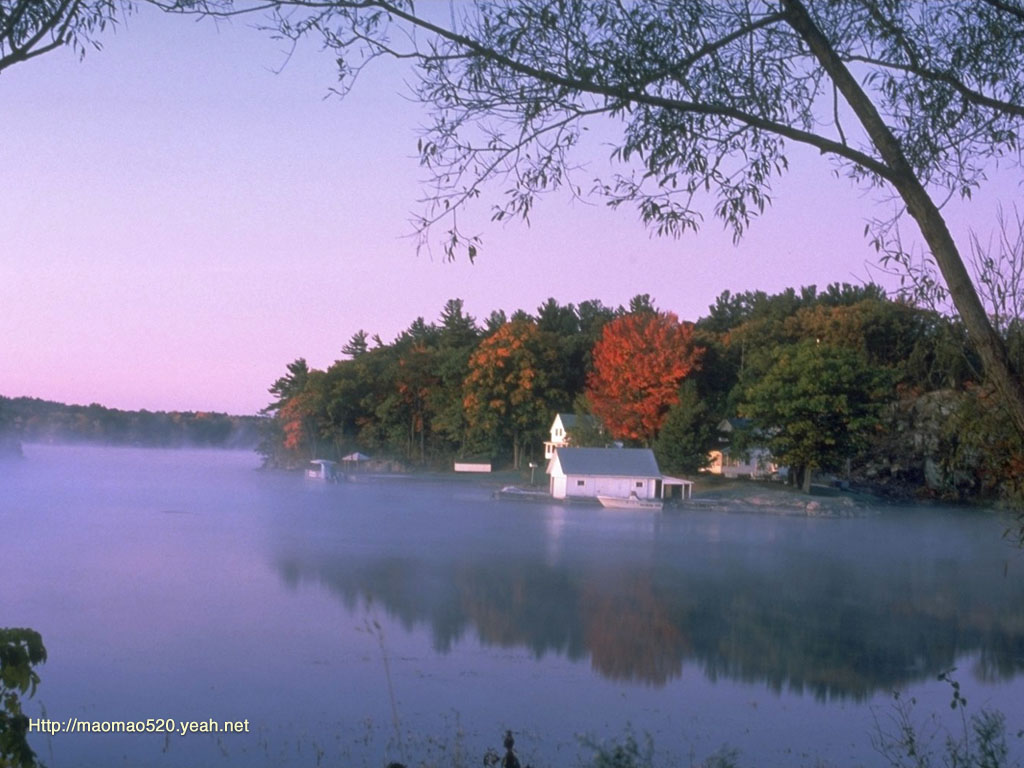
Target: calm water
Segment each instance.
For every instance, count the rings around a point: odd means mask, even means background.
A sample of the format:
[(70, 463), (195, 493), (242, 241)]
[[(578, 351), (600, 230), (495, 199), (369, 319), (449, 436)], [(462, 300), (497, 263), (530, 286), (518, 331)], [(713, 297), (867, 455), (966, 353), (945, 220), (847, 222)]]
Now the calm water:
[(29, 446), (23, 463), (0, 465), (0, 626), (31, 626), (42, 633), (50, 655), (28, 714), (93, 721), (170, 718), (176, 721), (249, 720), (249, 734), (34, 734), (32, 744), (51, 768), (70, 766), (382, 766), (389, 760), (477, 765), (486, 747), (499, 747), (504, 728), (517, 731), (519, 757), (537, 767), (575, 766), (588, 749), (580, 741), (647, 732), (665, 763), (690, 766), (727, 744), (737, 749), (743, 766), (883, 766), (872, 735), (889, 727), (894, 689), (918, 698), (917, 716), (929, 731), (949, 717), (950, 688), (935, 676), (952, 667), (973, 712), (988, 705), (1006, 712), (1013, 753), (1024, 753), (1024, 580), (1024, 558), (1000, 540), (1000, 520), (940, 510), (886, 509), (874, 517), (835, 520), (711, 511), (656, 514), (490, 501), (489, 489), (472, 483), (405, 480), (325, 486), (295, 476), (257, 472), (252, 454)]

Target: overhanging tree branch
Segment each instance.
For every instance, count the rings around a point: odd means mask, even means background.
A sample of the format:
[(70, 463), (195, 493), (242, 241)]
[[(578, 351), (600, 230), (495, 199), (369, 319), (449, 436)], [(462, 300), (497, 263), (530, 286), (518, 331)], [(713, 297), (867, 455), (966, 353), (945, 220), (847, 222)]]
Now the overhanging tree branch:
[(923, 79), (945, 83), (954, 89), (968, 101), (978, 106), (1019, 117), (1024, 117), (1024, 106), (1008, 101), (996, 98), (969, 87), (959, 79), (948, 73), (909, 64), (901, 64), (897, 62), (887, 61), (872, 57), (854, 54), (842, 57), (844, 61), (865, 63), (882, 68), (895, 70), (917, 76)]
[(881, 118), (868, 96), (852, 76), (840, 57), (810, 16), (801, 0), (781, 0), (789, 12), (787, 20), (806, 43), (841, 92), (891, 171), (889, 179), (906, 204), (908, 211), (917, 223), (945, 280), (952, 299), (982, 357), (986, 371), (1001, 394), (1019, 433), (1024, 437), (1024, 389), (1018, 372), (1012, 369), (1002, 340), (992, 327), (953, 239), (938, 208), (931, 199), (904, 156), (898, 141)]

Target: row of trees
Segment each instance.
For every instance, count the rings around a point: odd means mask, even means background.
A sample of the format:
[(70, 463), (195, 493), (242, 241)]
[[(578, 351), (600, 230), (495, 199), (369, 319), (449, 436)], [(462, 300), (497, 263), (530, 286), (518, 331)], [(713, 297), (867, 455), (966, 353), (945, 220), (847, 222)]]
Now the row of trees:
[(138, 445), (152, 447), (184, 447), (253, 448), (260, 442), (263, 419), (252, 416), (233, 416), (221, 413), (201, 412), (175, 412), (127, 411), (105, 407), (94, 403), (87, 406), (69, 405), (28, 397), (9, 398), (0, 396), (0, 440), (14, 438), (31, 442), (94, 442), (118, 445)]
[(481, 327), (456, 298), (446, 304), (436, 325), (418, 318), (389, 345), (359, 330), (341, 350), (347, 356), (324, 371), (311, 370), (303, 359), (296, 360), (270, 390), (276, 399), (265, 410), (274, 417), (274, 429), (263, 448), (272, 465), (290, 465), (313, 455), (335, 457), (356, 448), (395, 455), (421, 465), (445, 463), (453, 456), (479, 455), (508, 458), (516, 468), (525, 458), (535, 455), (555, 412), (579, 408), (594, 412), (614, 435), (650, 444), (665, 414), (677, 398), (678, 386), (699, 356), (690, 327), (669, 313), (657, 312), (646, 295), (635, 297), (628, 308), (612, 309), (595, 300), (566, 306), (551, 298), (532, 315), (520, 310), (509, 317), (500, 311), (493, 312)]
[[(604, 444), (611, 440), (654, 447), (664, 470), (693, 473), (706, 464), (709, 451), (719, 445), (718, 425), (724, 418), (745, 417), (752, 427), (735, 442), (734, 451), (762, 444), (807, 484), (813, 471), (847, 471), (954, 494), (1013, 490), (1024, 452), (991, 390), (982, 384), (978, 361), (968, 349), (962, 324), (940, 314), (890, 299), (876, 286), (832, 285), (820, 292), (813, 286), (772, 295), (761, 292), (723, 293), (705, 316), (690, 324), (656, 308), (648, 295), (635, 296), (628, 307), (610, 308), (596, 300), (564, 305), (551, 298), (534, 312), (492, 313), (482, 325), (465, 313), (461, 299), (448, 301), (435, 324), (418, 318), (390, 344), (360, 331), (343, 347), (344, 357), (322, 372), (297, 359), (271, 388), (271, 431), (261, 448), (270, 464), (290, 467), (311, 457), (336, 458), (357, 449), (423, 466), (443, 466), (454, 456), (484, 456), (518, 466), (537, 455), (556, 411), (594, 415), (605, 431), (581, 430), (571, 436), (577, 444)], [(1010, 331), (1009, 348), (1021, 351), (1020, 329)]]

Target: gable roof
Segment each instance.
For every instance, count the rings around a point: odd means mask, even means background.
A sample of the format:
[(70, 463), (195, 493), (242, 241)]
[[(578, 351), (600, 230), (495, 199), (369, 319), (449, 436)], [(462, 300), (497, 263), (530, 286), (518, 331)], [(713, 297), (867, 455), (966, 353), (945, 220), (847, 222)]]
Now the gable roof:
[(652, 450), (648, 449), (608, 448), (584, 448), (560, 447), (554, 452), (553, 465), (556, 461), (564, 475), (583, 475), (627, 477), (660, 477), (661, 473)]

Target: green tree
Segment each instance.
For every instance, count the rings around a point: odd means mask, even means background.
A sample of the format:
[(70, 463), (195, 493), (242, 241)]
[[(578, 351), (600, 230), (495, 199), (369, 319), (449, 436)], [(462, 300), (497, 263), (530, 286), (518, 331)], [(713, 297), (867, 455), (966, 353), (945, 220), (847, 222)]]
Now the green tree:
[(272, 413), (278, 410), (287, 400), (301, 392), (305, 388), (310, 371), (305, 358), (299, 358), (287, 365), (288, 373), (274, 382), (268, 390), (276, 399), (264, 409), (264, 413)]
[(650, 295), (648, 294), (638, 294), (630, 299), (628, 309), (620, 308), (619, 314), (656, 314), (658, 311)]
[(508, 318), (504, 310), (499, 309), (491, 311), (485, 322), (485, 329), (487, 334), (490, 335), (496, 332), (504, 325), (508, 322)]
[(816, 470), (836, 470), (863, 448), (879, 421), (879, 408), (892, 397), (889, 372), (871, 365), (863, 355), (850, 349), (805, 340), (797, 344), (776, 348), (774, 364), (752, 384), (746, 387), (739, 414), (752, 420), (752, 431), (771, 453), (773, 459), (801, 475), (804, 490), (810, 492), (811, 473)]
[(442, 310), (436, 357), (436, 372), (439, 380), (430, 395), (430, 409), (432, 416), (432, 425), (439, 444), (439, 450), (446, 455), (461, 453), (465, 450), (468, 426), (463, 406), (463, 382), (467, 374), (470, 355), (479, 341), (480, 331), (473, 317), (465, 313), (462, 299), (451, 299)]
[(462, 299), (449, 299), (442, 310), (440, 318), (440, 331), (439, 342), (451, 346), (466, 346), (475, 344), (479, 335), (479, 330), (473, 317), (464, 312), (464, 303)]
[(553, 297), (546, 300), (537, 310), (536, 317), (539, 330), (566, 337), (571, 336), (579, 332), (579, 319), (575, 308), (573, 304), (561, 305)]
[(718, 435), (717, 424), (720, 418), (709, 409), (707, 402), (700, 397), (696, 381), (691, 379), (683, 382), (677, 402), (670, 408), (653, 447), (660, 466), (665, 471), (687, 474), (693, 474), (709, 465), (709, 452), (715, 447)]
[[(600, 338), (605, 324), (614, 318), (615, 314), (614, 310), (604, 306), (600, 300), (588, 300), (580, 303), (576, 309), (578, 332), (567, 335), (560, 336), (561, 344), (567, 360), (567, 368), (568, 379), (565, 392), (575, 401), (585, 390), (586, 379), (593, 369), (593, 348)], [(585, 410), (589, 412), (589, 405)]]
[(342, 347), (341, 352), (353, 359), (357, 358), (368, 351), (368, 336), (364, 329), (360, 329), (354, 334), (346, 344)]
[(583, 347), (589, 340), (581, 333), (580, 319), (577, 309), (573, 304), (560, 305), (555, 298), (550, 298), (538, 308), (536, 314), (538, 330), (549, 335), (556, 345), (558, 353), (557, 363), (552, 372), (554, 377), (551, 385), (564, 394), (566, 401), (570, 401), (583, 391), (585, 380), (586, 358), (593, 344)]

